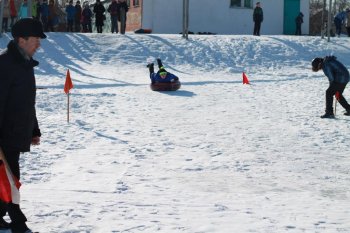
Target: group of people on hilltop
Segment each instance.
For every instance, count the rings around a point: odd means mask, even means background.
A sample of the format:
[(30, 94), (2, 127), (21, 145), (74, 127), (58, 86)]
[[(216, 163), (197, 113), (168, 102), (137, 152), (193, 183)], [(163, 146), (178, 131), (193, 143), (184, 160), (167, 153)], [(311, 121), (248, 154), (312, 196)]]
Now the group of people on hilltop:
[[(106, 11), (106, 9), (100, 0), (96, 0), (93, 9), (90, 9), (89, 3), (85, 2), (82, 7), (79, 0), (73, 6), (73, 0), (70, 0), (65, 9), (67, 26), (66, 31), (69, 32), (92, 32), (92, 20), (95, 16), (95, 25), (98, 33), (102, 33), (107, 11), (110, 15), (111, 25), (111, 33), (118, 32), (125, 34), (128, 6), (126, 0), (112, 0)], [(57, 4), (55, 4), (55, 0), (32, 0), (32, 6), (31, 17), (38, 20), (42, 23), (45, 32), (52, 31), (56, 31), (59, 23), (59, 10)], [(2, 31), (5, 32), (11, 31), (12, 26), (17, 20), (28, 17), (28, 4), (27, 0), (3, 0), (4, 2), (3, 20)], [(120, 23), (120, 31), (118, 27), (118, 20)]]
[[(57, 25), (59, 21), (57, 11), (57, 7), (54, 2), (54, 0), (49, 0), (49, 4), (46, 0), (39, 1), (41, 0), (33, 0), (31, 10), (31, 17), (40, 21), (43, 25), (44, 31), (54, 31), (55, 26)], [(27, 0), (22, 0), (22, 2), (15, 0), (4, 0), (3, 20), (2, 31), (6, 32), (10, 31), (12, 27), (17, 20), (27, 18), (29, 17), (28, 12), (28, 4)], [(10, 24), (8, 23), (10, 19)]]
[(107, 11), (109, 12), (111, 20), (111, 33), (117, 32), (115, 33), (118, 33), (119, 32), (118, 25), (118, 21), (120, 21), (120, 31), (121, 34), (125, 34), (126, 27), (127, 13), (129, 8), (125, 0), (112, 0), (111, 4), (108, 6)]
[[(73, 32), (73, 23), (75, 26), (75, 32), (81, 32), (80, 23), (82, 26), (83, 32), (92, 32), (92, 19), (95, 15), (95, 23), (96, 29), (98, 33), (103, 33), (104, 21), (106, 20), (106, 9), (100, 0), (96, 0), (96, 3), (91, 11), (89, 4), (87, 3), (84, 4), (83, 9), (80, 5), (80, 1), (77, 1), (75, 6), (73, 6), (73, 0), (70, 0), (68, 5), (66, 6), (67, 20), (67, 32)], [(121, 34), (125, 34), (126, 22), (126, 14), (129, 8), (125, 0), (112, 0), (112, 3), (108, 6), (107, 10), (110, 14), (111, 22), (111, 32), (114, 33), (114, 32), (118, 33), (118, 21), (120, 21), (121, 27)]]

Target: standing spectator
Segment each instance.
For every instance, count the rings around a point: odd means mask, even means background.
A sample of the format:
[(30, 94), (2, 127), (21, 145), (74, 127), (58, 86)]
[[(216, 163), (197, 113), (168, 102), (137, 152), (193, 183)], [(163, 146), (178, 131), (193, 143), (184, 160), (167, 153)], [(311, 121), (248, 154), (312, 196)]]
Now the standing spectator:
[(55, 27), (58, 23), (58, 17), (56, 7), (54, 3), (54, 0), (49, 0), (48, 11), (48, 27), (47, 25), (48, 30), (53, 32), (55, 31)]
[(43, 0), (43, 1), (40, 8), (41, 20), (41, 21), (43, 25), (44, 31), (47, 32), (48, 30), (48, 24), (49, 8), (47, 2), (47, 0)]
[(346, 27), (349, 38), (350, 36), (350, 10), (348, 7), (347, 12), (347, 20)]
[(82, 20), (83, 32), (92, 32), (92, 16), (93, 14), (89, 6), (89, 3), (87, 2), (84, 3), (84, 8), (82, 12)]
[(329, 81), (329, 86), (326, 92), (326, 105), (325, 114), (320, 117), (322, 118), (334, 118), (333, 105), (333, 97), (338, 91), (339, 95), (339, 103), (346, 111), (344, 115), (350, 116), (350, 106), (342, 94), (350, 78), (348, 69), (340, 62), (333, 56), (328, 56), (324, 58), (318, 57), (312, 60), (312, 71), (316, 72), (322, 69), (325, 75)]
[(32, 10), (31, 14), (32, 18), (37, 19), (37, 0), (33, 0), (32, 3)]
[(23, 0), (23, 1), (20, 7), (19, 14), (19, 19), (26, 18), (28, 17), (28, 7), (27, 0)]
[(10, 16), (9, 2), (8, 0), (4, 0), (3, 17), (2, 26), (2, 30), (3, 32), (7, 32), (8, 30), (8, 20)]
[(348, 9), (345, 11), (339, 12), (334, 18), (334, 22), (336, 29), (336, 34), (337, 34), (339, 38), (342, 30), (342, 25), (344, 24), (347, 17), (347, 14), (350, 10)]
[[(0, 69), (2, 73), (0, 80), (0, 146), (6, 159), (11, 171), (16, 178), (20, 181), (20, 170), (19, 161), (21, 152), (29, 152), (31, 145), (39, 145), (41, 135), (38, 124), (35, 107), (36, 89), (34, 69), (39, 63), (32, 57), (40, 46), (40, 40), (47, 37), (43, 32), (41, 23), (31, 18), (24, 18), (15, 23), (12, 28), (12, 35), (14, 39), (9, 42), (6, 51), (0, 55)], [(5, 226), (7, 222), (3, 218), (7, 212), (12, 222), (7, 226), (12, 229), (4, 232), (21, 233), (32, 232), (26, 224), (27, 219), (20, 207), (18, 203), (8, 203), (0, 202), (0, 218)]]
[(15, 22), (17, 18), (17, 8), (15, 2), (15, 0), (9, 0), (9, 8), (11, 20), (10, 24), (10, 28), (12, 28), (12, 27)]
[(119, 32), (118, 27), (118, 22), (119, 10), (119, 6), (117, 2), (117, 0), (112, 0), (111, 4), (108, 6), (107, 10), (110, 14), (111, 22), (111, 33), (117, 32), (115, 33), (118, 33)]
[(258, 36), (260, 36), (260, 32), (261, 24), (263, 21), (263, 11), (260, 5), (260, 2), (257, 2), (253, 14), (254, 27), (254, 31), (253, 35)]
[(119, 0), (119, 4), (120, 12), (119, 10), (120, 22), (120, 28), (121, 34), (125, 34), (126, 26), (127, 15), (128, 9), (129, 9), (127, 4), (126, 1), (127, 0)]
[(103, 5), (100, 1), (101, 0), (96, 0), (96, 3), (93, 9), (93, 11), (95, 14), (95, 23), (97, 30), (98, 33), (102, 33), (103, 28), (104, 24), (104, 20), (106, 19), (104, 13), (106, 11)]
[(67, 14), (67, 31), (69, 32), (73, 32), (73, 26), (75, 18), (75, 7), (73, 5), (73, 0), (70, 0), (68, 5), (67, 5), (65, 10)]
[(32, 7), (33, 8), (32, 10), (33, 14), (32, 12), (32, 17), (37, 20), (40, 20), (40, 11), (41, 5), (39, 0), (34, 0), (32, 4), (33, 4)]
[(299, 35), (303, 34), (301, 32), (301, 26), (303, 22), (303, 18), (304, 16), (302, 12), (301, 11), (295, 19), (296, 26), (296, 30), (295, 35)]
[(75, 31), (77, 32), (81, 32), (81, 21), (82, 9), (80, 3), (80, 1), (79, 0), (76, 2), (75, 9)]

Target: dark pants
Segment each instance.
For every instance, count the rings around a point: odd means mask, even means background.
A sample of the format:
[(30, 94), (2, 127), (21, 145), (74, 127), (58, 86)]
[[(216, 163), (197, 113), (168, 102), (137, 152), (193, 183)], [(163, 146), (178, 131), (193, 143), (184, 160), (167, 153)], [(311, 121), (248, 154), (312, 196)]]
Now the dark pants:
[(126, 26), (126, 22), (127, 18), (125, 9), (121, 9), (120, 12), (120, 30), (121, 34), (125, 34)]
[(72, 19), (68, 19), (67, 22), (67, 32), (73, 32), (73, 26), (74, 20)]
[(254, 31), (253, 35), (260, 36), (261, 21), (255, 21), (254, 27)]
[(111, 33), (117, 32), (115, 33), (118, 33), (119, 32), (118, 27), (118, 16), (116, 15), (111, 15)]
[(8, 17), (3, 17), (3, 21), (2, 24), (3, 22), (2, 28), (3, 32), (8, 32)]
[(336, 29), (336, 33), (339, 37), (341, 33), (342, 24), (342, 21), (340, 19), (336, 18), (335, 17), (334, 22)]
[(338, 100), (340, 104), (343, 108), (349, 112), (350, 112), (350, 106), (342, 94), (347, 84), (336, 83), (332, 82), (326, 91), (326, 108), (325, 112), (330, 114), (333, 113), (333, 96), (337, 93), (335, 92), (339, 92), (340, 95)]
[(81, 32), (81, 24), (80, 20), (75, 20), (75, 32)]
[[(1, 217), (5, 216), (7, 212), (11, 220), (11, 228), (14, 230), (22, 231), (24, 232), (27, 228), (27, 227), (25, 223), (27, 220), (25, 216), (21, 210), (19, 205), (11, 203), (7, 204), (3, 202), (0, 202), (0, 217)], [(19, 160), (20, 152), (18, 151), (9, 149), (5, 147), (6, 148), (2, 148), (6, 159), (13, 174), (15, 176), (19, 179), (20, 179), (20, 175)]]
[[(346, 27), (347, 31), (348, 37), (350, 37), (350, 27)], [(350, 22), (349, 21), (349, 23), (350, 23)]]
[(88, 23), (85, 22), (81, 25), (83, 25), (83, 32), (87, 32), (91, 33), (92, 31), (92, 27), (91, 22), (86, 22)]
[(301, 24), (296, 24), (296, 30), (295, 35), (301, 35)]

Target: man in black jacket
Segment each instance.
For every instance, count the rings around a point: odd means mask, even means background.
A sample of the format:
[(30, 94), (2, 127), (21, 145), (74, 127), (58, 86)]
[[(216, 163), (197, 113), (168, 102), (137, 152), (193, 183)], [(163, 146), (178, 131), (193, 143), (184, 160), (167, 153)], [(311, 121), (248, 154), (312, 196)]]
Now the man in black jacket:
[(260, 2), (258, 2), (257, 1), (256, 6), (254, 9), (253, 16), (254, 26), (254, 30), (253, 35), (256, 36), (260, 36), (260, 32), (261, 24), (262, 23), (264, 18), (263, 15), (263, 11), (261, 7)]
[[(47, 38), (43, 32), (42, 25), (39, 21), (31, 18), (25, 18), (16, 22), (12, 28), (12, 35), (14, 39), (10, 41), (5, 51), (0, 56), (0, 68), (1, 72), (0, 81), (0, 146), (13, 174), (18, 180), (20, 179), (19, 158), (21, 152), (28, 152), (30, 149), (30, 145), (39, 145), (41, 134), (38, 125), (35, 108), (36, 86), (34, 73), (34, 69), (39, 63), (32, 58), (36, 51), (40, 46), (40, 39)], [(0, 228), (11, 228), (12, 233), (28, 233), (32, 232), (26, 225), (27, 220), (20, 208), (19, 204), (0, 202)], [(7, 212), (11, 220), (9, 224), (2, 218)]]

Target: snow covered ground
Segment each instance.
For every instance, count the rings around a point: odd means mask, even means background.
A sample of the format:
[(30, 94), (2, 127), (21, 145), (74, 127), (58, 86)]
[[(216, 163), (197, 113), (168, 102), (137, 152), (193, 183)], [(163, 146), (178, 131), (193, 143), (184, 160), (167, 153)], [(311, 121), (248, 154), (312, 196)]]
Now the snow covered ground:
[[(141, 232), (184, 233), (307, 232), (350, 232), (350, 117), (343, 116), (343, 109), (337, 105), (337, 120), (318, 118), (324, 111), (326, 90), (328, 83), (322, 72), (311, 73), (310, 62), (316, 56), (334, 55), (350, 69), (350, 48), (349, 37), (333, 38), (330, 43), (317, 37), (271, 36), (191, 36), (187, 42), (178, 35), (145, 35), (79, 34), (47, 33), (48, 38), (42, 41), (42, 47), (34, 57), (41, 63), (37, 70), (37, 114), (43, 135), (41, 144), (22, 156), (22, 207), (29, 220), (28, 225), (34, 230), (47, 233), (76, 233)], [(161, 57), (167, 70), (181, 77), (182, 87), (179, 91), (162, 93), (150, 91), (146, 63)], [(66, 121), (67, 99), (62, 89), (69, 68), (74, 86), (70, 96), (71, 105), (70, 124)], [(11, 38), (9, 34), (0, 38), (0, 48), (4, 49)], [(242, 71), (246, 73), (252, 85), (242, 85)], [(350, 90), (348, 86), (344, 94), (350, 102)]]

